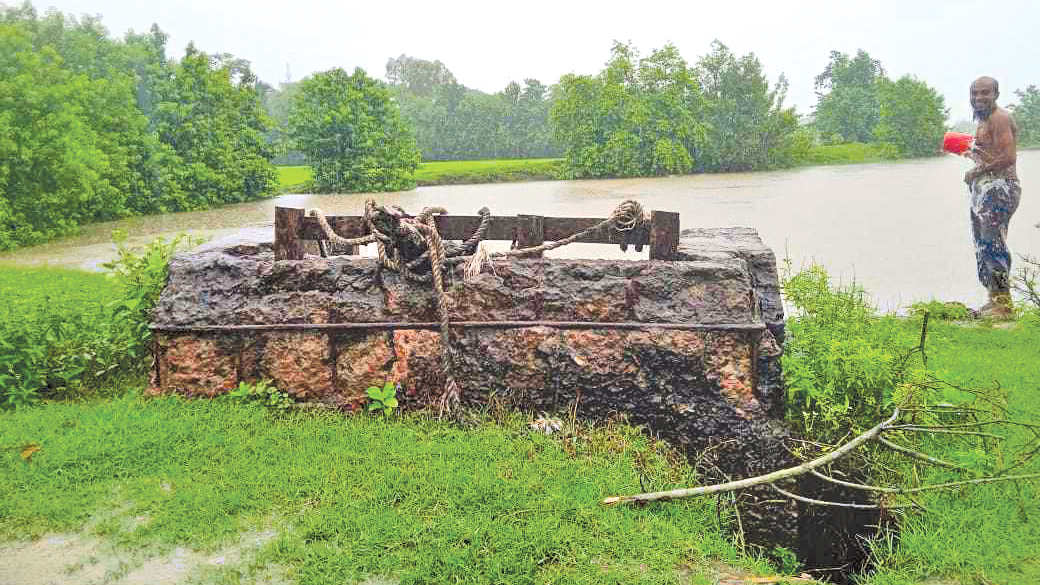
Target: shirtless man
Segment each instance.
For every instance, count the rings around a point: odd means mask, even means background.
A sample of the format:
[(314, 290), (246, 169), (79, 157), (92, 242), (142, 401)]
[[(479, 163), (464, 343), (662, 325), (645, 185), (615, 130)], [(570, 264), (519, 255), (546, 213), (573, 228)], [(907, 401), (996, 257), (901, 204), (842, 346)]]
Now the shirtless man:
[(1021, 190), (1016, 167), (1016, 147), (1017, 127), (1011, 114), (995, 104), (999, 94), (998, 82), (990, 77), (980, 77), (971, 84), (970, 101), (978, 125), (974, 148), (966, 154), (977, 164), (963, 176), (971, 192), (971, 217), (979, 280), (989, 293), (989, 302), (979, 310), (982, 317), (1006, 319), (1013, 315), (1009, 286), (1011, 256), (1006, 244), (1009, 221), (1019, 204)]

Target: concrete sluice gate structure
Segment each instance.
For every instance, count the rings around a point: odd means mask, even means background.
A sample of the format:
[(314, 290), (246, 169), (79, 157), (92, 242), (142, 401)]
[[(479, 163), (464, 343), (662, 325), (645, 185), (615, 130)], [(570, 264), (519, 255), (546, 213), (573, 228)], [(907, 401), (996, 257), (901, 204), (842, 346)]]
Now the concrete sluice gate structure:
[[(707, 450), (717, 478), (753, 476), (792, 465), (783, 446), (781, 356), (784, 328), (775, 257), (751, 228), (682, 230), (672, 260), (495, 259), (477, 278), (466, 279), (459, 264), (446, 277), (453, 333), (454, 371), (463, 405), (477, 406), (496, 400), (525, 411), (548, 412), (576, 409), (583, 420), (603, 421), (619, 413), (698, 458)], [(402, 408), (436, 407), (445, 385), (436, 300), (432, 285), (411, 283), (370, 257), (305, 255), (300, 260), (276, 260), (270, 231), (253, 230), (174, 257), (155, 315), (154, 391), (215, 397), (243, 382), (266, 380), (301, 401), (317, 401), (350, 410), (364, 406), (367, 387), (395, 381)], [(748, 492), (745, 501), (775, 500), (749, 509), (743, 524), (749, 540), (797, 548), (797, 516), (767, 489)]]

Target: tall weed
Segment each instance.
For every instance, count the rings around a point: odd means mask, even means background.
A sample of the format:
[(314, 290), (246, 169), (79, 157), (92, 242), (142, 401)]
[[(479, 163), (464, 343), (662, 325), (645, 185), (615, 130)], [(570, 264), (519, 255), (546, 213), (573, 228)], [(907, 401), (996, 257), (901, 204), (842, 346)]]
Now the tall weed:
[(782, 277), (783, 292), (788, 306), (787, 339), (783, 360), (787, 401), (787, 419), (801, 432), (822, 441), (835, 441), (851, 432), (861, 431), (876, 424), (900, 385), (921, 372), (908, 362), (910, 351), (919, 343), (895, 317), (879, 315), (863, 288), (855, 284), (833, 285), (825, 269), (815, 264), (794, 274), (789, 260), (785, 264)]

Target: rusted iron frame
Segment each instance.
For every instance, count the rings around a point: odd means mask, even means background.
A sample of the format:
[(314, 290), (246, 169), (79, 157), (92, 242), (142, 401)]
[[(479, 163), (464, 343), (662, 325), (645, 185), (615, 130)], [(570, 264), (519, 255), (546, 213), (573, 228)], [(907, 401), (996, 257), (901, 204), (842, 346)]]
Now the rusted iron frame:
[[(536, 246), (545, 241), (557, 241), (602, 222), (605, 218), (555, 217), (531, 215), (491, 216), (489, 228), (484, 239), (516, 242), (521, 247)], [(648, 245), (650, 260), (671, 260), (675, 258), (678, 246), (680, 226), (678, 212), (652, 211), (650, 223), (627, 233), (610, 230), (577, 240), (582, 243), (633, 244), (638, 252), (644, 245)], [(302, 208), (277, 207), (275, 211), (275, 260), (303, 259), (302, 239), (323, 242), (327, 238), (316, 217), (306, 216)], [(462, 240), (468, 238), (482, 222), (482, 216), (448, 215), (436, 215), (435, 220), (440, 236), (446, 240)], [(327, 220), (337, 234), (347, 239), (368, 235), (368, 229), (362, 216), (344, 215), (327, 215)]]
[[(703, 323), (649, 323), (615, 322), (553, 321), (451, 321), (451, 328), (470, 329), (506, 329), (513, 328), (546, 327), (561, 329), (605, 329), (628, 330), (652, 329), (715, 332), (760, 332), (766, 330), (766, 325), (762, 323), (750, 323), (746, 324), (734, 323), (713, 324)], [(207, 332), (240, 331), (377, 330), (440, 330), (441, 324), (437, 322), (371, 322), (369, 323), (292, 323), (270, 324), (216, 325), (150, 325), (151, 330), (162, 332)]]

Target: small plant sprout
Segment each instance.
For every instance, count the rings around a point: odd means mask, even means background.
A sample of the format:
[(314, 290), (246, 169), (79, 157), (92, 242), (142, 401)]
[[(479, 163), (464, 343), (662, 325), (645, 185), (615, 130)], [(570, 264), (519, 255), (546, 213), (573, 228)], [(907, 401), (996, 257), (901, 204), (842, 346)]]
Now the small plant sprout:
[(367, 389), (367, 394), (371, 401), (368, 408), (369, 412), (382, 411), (385, 416), (390, 416), (394, 409), (398, 408), (398, 402), (396, 398), (397, 386), (395, 382), (388, 380), (382, 388), (376, 386), (372, 386)]

